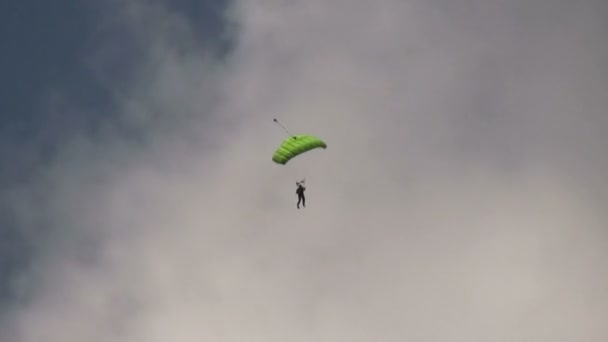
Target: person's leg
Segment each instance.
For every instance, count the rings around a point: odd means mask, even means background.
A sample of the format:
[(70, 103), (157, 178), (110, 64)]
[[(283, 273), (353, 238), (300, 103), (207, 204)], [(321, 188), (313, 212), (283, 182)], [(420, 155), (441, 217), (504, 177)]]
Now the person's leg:
[(305, 197), (306, 196), (302, 195), (302, 203), (304, 207), (306, 207), (305, 202)]

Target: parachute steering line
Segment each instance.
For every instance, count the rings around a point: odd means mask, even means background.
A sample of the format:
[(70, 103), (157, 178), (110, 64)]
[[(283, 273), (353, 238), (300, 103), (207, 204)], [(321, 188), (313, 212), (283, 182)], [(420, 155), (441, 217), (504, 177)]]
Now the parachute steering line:
[(283, 129), (290, 137), (293, 136), (285, 127), (286, 126), (284, 126), (275, 118), (272, 120)]

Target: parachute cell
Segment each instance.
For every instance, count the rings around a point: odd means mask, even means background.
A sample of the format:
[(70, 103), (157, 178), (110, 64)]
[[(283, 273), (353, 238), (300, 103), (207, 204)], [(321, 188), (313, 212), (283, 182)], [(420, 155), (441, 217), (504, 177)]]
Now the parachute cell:
[(297, 136), (292, 136), (283, 141), (283, 142), (275, 152), (272, 158), (273, 162), (284, 165), (293, 158), (301, 154), (317, 148), (327, 148), (326, 143), (317, 137), (309, 135), (295, 135)]

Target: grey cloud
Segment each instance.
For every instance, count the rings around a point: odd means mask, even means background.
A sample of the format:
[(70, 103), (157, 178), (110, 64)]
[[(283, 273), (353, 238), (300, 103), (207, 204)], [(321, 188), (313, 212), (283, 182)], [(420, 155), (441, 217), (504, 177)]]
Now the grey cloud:
[[(152, 42), (139, 79), (132, 83), (123, 104), (124, 116), (153, 111), (165, 119), (142, 118), (151, 128), (153, 140), (139, 149), (117, 144), (99, 152), (109, 170), (101, 184), (93, 181), (90, 154), (82, 153), (70, 163), (59, 161), (55, 180), (61, 179), (51, 211), (66, 230), (96, 241), (84, 251), (78, 240), (61, 236), (69, 245), (50, 254), (49, 264), (30, 304), (13, 314), (15, 341), (84, 341), (188, 341), (381, 340), (604, 341), (607, 336), (608, 299), (602, 291), (607, 286), (606, 217), (598, 198), (605, 198), (606, 146), (604, 113), (606, 84), (604, 6), (601, 2), (497, 1), (309, 1), (297, 3), (278, 1), (236, 1), (229, 16), (239, 27), (233, 52), (218, 65), (195, 48), (183, 51), (164, 38), (165, 27), (144, 26)], [(284, 166), (273, 165), (269, 157), (285, 135), (271, 123), (276, 116), (294, 131), (319, 135), (328, 141), (328, 150), (311, 152)], [(307, 177), (308, 209), (295, 210), (294, 180)], [(72, 181), (75, 177), (94, 189), (95, 201), (82, 201), (90, 195)], [(160, 123), (176, 121), (166, 132)], [(94, 256), (85, 263), (78, 261), (83, 254)]]

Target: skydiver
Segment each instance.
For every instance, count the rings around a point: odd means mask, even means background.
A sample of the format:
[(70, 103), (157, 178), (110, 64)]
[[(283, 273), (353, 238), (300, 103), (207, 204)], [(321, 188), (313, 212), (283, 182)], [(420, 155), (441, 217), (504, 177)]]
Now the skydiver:
[(306, 188), (305, 188), (304, 184), (304, 180), (303, 180), (299, 182), (296, 182), (297, 188), (296, 193), (298, 196), (297, 208), (300, 209), (300, 204), (301, 202), (304, 208), (305, 206), (305, 199), (304, 192)]

